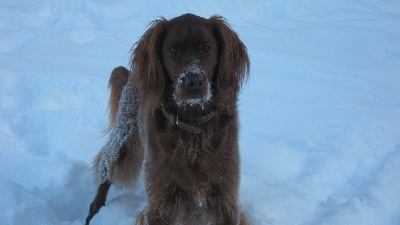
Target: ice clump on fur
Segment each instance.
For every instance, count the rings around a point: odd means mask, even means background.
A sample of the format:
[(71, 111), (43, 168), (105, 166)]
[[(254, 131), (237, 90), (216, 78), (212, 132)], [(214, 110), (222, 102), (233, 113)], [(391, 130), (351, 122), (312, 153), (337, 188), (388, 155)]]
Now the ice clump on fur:
[(194, 60), (191, 64), (185, 67), (184, 72), (185, 73), (192, 73), (201, 74), (205, 74), (203, 70), (198, 66), (198, 62), (199, 62), (198, 60)]
[(116, 123), (115, 127), (111, 132), (108, 140), (101, 150), (101, 157), (99, 165), (99, 169), (98, 178), (101, 183), (106, 181), (110, 179), (112, 172), (112, 166), (119, 158), (119, 153), (121, 148), (129, 139), (133, 134), (137, 126), (137, 122), (135, 119), (135, 115), (137, 115), (139, 98), (133, 87), (132, 82), (129, 80), (125, 86), (122, 91), (118, 109), (116, 117)]

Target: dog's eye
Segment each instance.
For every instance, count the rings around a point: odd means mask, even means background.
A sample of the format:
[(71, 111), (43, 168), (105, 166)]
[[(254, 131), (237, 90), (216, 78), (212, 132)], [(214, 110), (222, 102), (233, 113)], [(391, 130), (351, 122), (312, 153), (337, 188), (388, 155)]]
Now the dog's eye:
[(210, 52), (211, 48), (212, 47), (207, 44), (203, 44), (202, 47), (201, 51), (204, 53), (206, 53)]
[(174, 55), (177, 55), (178, 54), (178, 50), (177, 47), (173, 46), (172, 45), (169, 49), (170, 53)]

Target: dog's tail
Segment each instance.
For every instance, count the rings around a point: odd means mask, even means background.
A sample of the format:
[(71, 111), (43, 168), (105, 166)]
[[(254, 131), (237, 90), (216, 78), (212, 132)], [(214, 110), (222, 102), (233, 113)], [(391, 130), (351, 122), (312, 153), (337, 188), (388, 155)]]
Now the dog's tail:
[(112, 130), (115, 127), (117, 111), (118, 111), (118, 107), (121, 96), (122, 91), (124, 87), (128, 81), (129, 75), (129, 71), (124, 67), (121, 66), (116, 68), (112, 71), (111, 76), (109, 82), (109, 87), (111, 90), (109, 102), (108, 106), (110, 125), (109, 123), (108, 131)]

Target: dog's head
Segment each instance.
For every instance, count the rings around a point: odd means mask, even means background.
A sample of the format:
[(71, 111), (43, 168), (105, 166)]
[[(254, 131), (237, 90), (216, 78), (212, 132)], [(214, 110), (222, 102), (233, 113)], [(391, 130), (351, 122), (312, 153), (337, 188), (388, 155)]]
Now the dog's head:
[(217, 64), (218, 60), (218, 48), (217, 41), (207, 20), (190, 14), (187, 14), (171, 20), (168, 25), (167, 30), (162, 46), (162, 62), (164, 66), (166, 75), (170, 79), (173, 89), (173, 99), (179, 104), (192, 104), (208, 102), (211, 98), (211, 85)]
[(131, 69), (134, 76), (134, 80), (144, 101), (149, 101), (157, 106), (162, 99), (170, 99), (178, 105), (201, 105), (217, 99), (223, 99), (236, 101), (237, 93), (240, 89), (243, 82), (248, 73), (249, 61), (244, 44), (240, 40), (235, 32), (231, 30), (222, 18), (215, 16), (207, 19), (190, 14), (186, 14), (171, 20), (162, 19), (154, 22), (137, 44), (133, 54), (133, 60)]

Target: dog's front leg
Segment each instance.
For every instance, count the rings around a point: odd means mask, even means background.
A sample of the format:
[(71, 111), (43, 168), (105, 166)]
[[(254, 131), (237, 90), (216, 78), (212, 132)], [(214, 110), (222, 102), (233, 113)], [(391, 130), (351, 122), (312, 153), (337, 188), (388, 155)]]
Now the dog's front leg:
[(135, 225), (166, 225), (171, 224), (170, 222), (166, 221), (160, 217), (151, 213), (149, 213), (145, 210), (138, 214), (135, 221)]
[(161, 205), (159, 204), (155, 204), (149, 203), (149, 204), (146, 209), (141, 212), (136, 218), (136, 222), (135, 225), (164, 225), (175, 224), (173, 223), (176, 219), (176, 206), (177, 208), (176, 202), (172, 201), (171, 202), (170, 196), (165, 196)]
[(188, 217), (191, 212), (190, 206), (187, 201), (188, 197), (187, 193), (176, 184), (173, 182), (171, 182), (167, 185), (162, 185), (163, 182), (159, 183), (151, 183), (148, 187), (148, 204), (145, 210), (144, 210), (137, 216), (135, 225), (159, 225), (182, 224), (194, 224), (192, 223), (183, 223), (179, 221), (184, 217)]
[(209, 213), (214, 216), (216, 225), (249, 225), (251, 224), (248, 218), (245, 214), (241, 212), (240, 208), (237, 203), (237, 195), (236, 188), (231, 186), (221, 185), (212, 185), (211, 191), (207, 199), (207, 204), (209, 208)]

